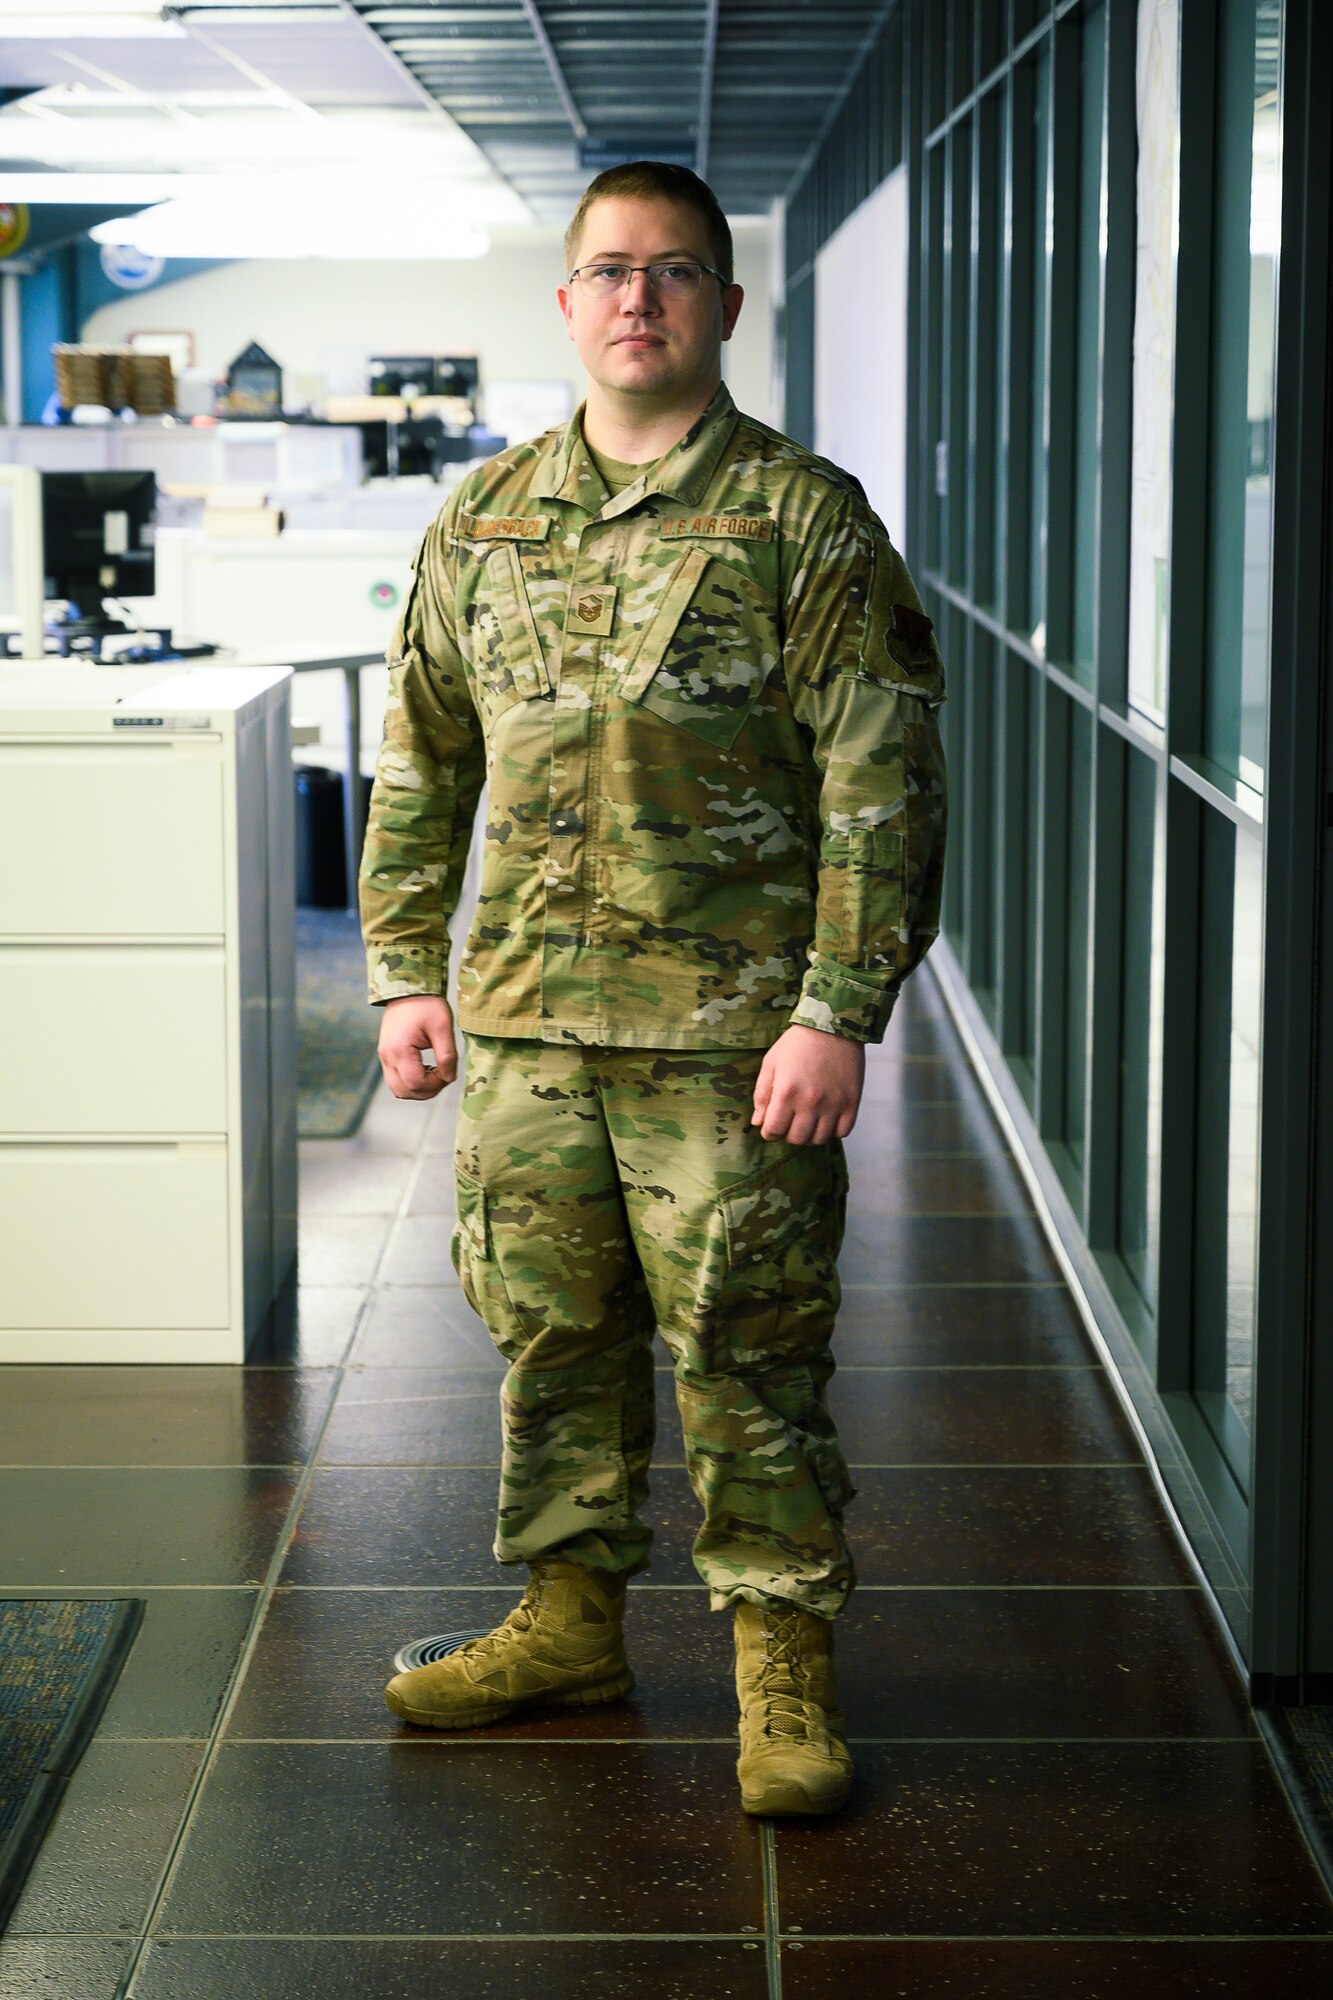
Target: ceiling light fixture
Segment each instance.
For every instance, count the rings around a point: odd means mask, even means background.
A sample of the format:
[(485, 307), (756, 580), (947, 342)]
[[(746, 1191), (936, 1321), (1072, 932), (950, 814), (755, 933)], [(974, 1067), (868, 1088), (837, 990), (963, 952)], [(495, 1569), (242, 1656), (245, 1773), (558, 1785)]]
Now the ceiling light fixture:
[(99, 243), (131, 246), (146, 255), (173, 258), (260, 259), (365, 261), (466, 259), (484, 255), (491, 241), (484, 231), (447, 219), (458, 212), (460, 190), (448, 184), (417, 186), (422, 214), (441, 220), (395, 219), (392, 187), (361, 182), (283, 183), (279, 191), (271, 181), (250, 186), (233, 180), (97, 225), (90, 233)]
[(185, 38), (187, 30), (165, 16), (161, 0), (50, 0), (38, 11), (29, 0), (0, 0), (0, 37), (39, 39), (54, 44), (70, 39)]

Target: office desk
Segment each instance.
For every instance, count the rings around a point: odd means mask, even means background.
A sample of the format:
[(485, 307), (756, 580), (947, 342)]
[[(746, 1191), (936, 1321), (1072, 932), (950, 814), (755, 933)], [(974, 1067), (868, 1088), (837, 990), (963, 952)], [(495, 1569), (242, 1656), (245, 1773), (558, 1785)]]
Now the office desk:
[(383, 653), (364, 648), (341, 650), (326, 646), (272, 648), (262, 653), (245, 649), (221, 651), (209, 662), (223, 668), (285, 666), (297, 675), (336, 670), (343, 674), (344, 750), (344, 847), (348, 908), (358, 908), (357, 881), (364, 830), (364, 812), (360, 774), (361, 701), (360, 674), (364, 668), (383, 666)]

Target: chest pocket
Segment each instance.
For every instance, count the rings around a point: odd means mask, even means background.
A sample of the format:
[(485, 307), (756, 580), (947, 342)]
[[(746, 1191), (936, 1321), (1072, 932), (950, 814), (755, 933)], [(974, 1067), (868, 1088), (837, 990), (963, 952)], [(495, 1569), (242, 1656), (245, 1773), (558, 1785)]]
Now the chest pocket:
[(518, 546), (514, 541), (497, 539), (479, 543), (460, 542), (460, 615), (470, 640), (471, 663), (478, 692), (487, 717), (493, 719), (516, 702), (549, 696), (551, 683), (529, 598)]
[(626, 666), (619, 689), (622, 698), (723, 749), (732, 745), (780, 655), (772, 599), (748, 576), (697, 545), (687, 549), (666, 576), (663, 592)]

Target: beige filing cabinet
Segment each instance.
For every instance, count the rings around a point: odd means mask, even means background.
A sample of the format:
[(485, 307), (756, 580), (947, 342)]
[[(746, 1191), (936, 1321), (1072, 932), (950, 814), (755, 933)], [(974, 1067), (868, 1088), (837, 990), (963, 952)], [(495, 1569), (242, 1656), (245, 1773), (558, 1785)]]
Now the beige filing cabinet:
[(296, 1244), (296, 1064), (294, 982), (294, 806), (290, 748), (290, 670), (284, 667), (105, 667), (24, 663), (0, 666), (0, 1321), (0, 1362), (240, 1362), (294, 1264)]

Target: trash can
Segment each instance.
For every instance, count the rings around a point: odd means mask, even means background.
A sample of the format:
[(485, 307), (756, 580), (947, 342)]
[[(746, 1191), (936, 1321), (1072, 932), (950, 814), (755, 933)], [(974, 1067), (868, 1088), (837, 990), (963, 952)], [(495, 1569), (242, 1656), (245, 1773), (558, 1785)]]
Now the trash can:
[[(321, 765), (295, 765), (295, 856), (296, 902), (301, 907), (330, 908), (347, 906), (347, 893), (344, 842), (344, 775)], [(372, 776), (362, 773), (363, 819), (373, 781)]]

